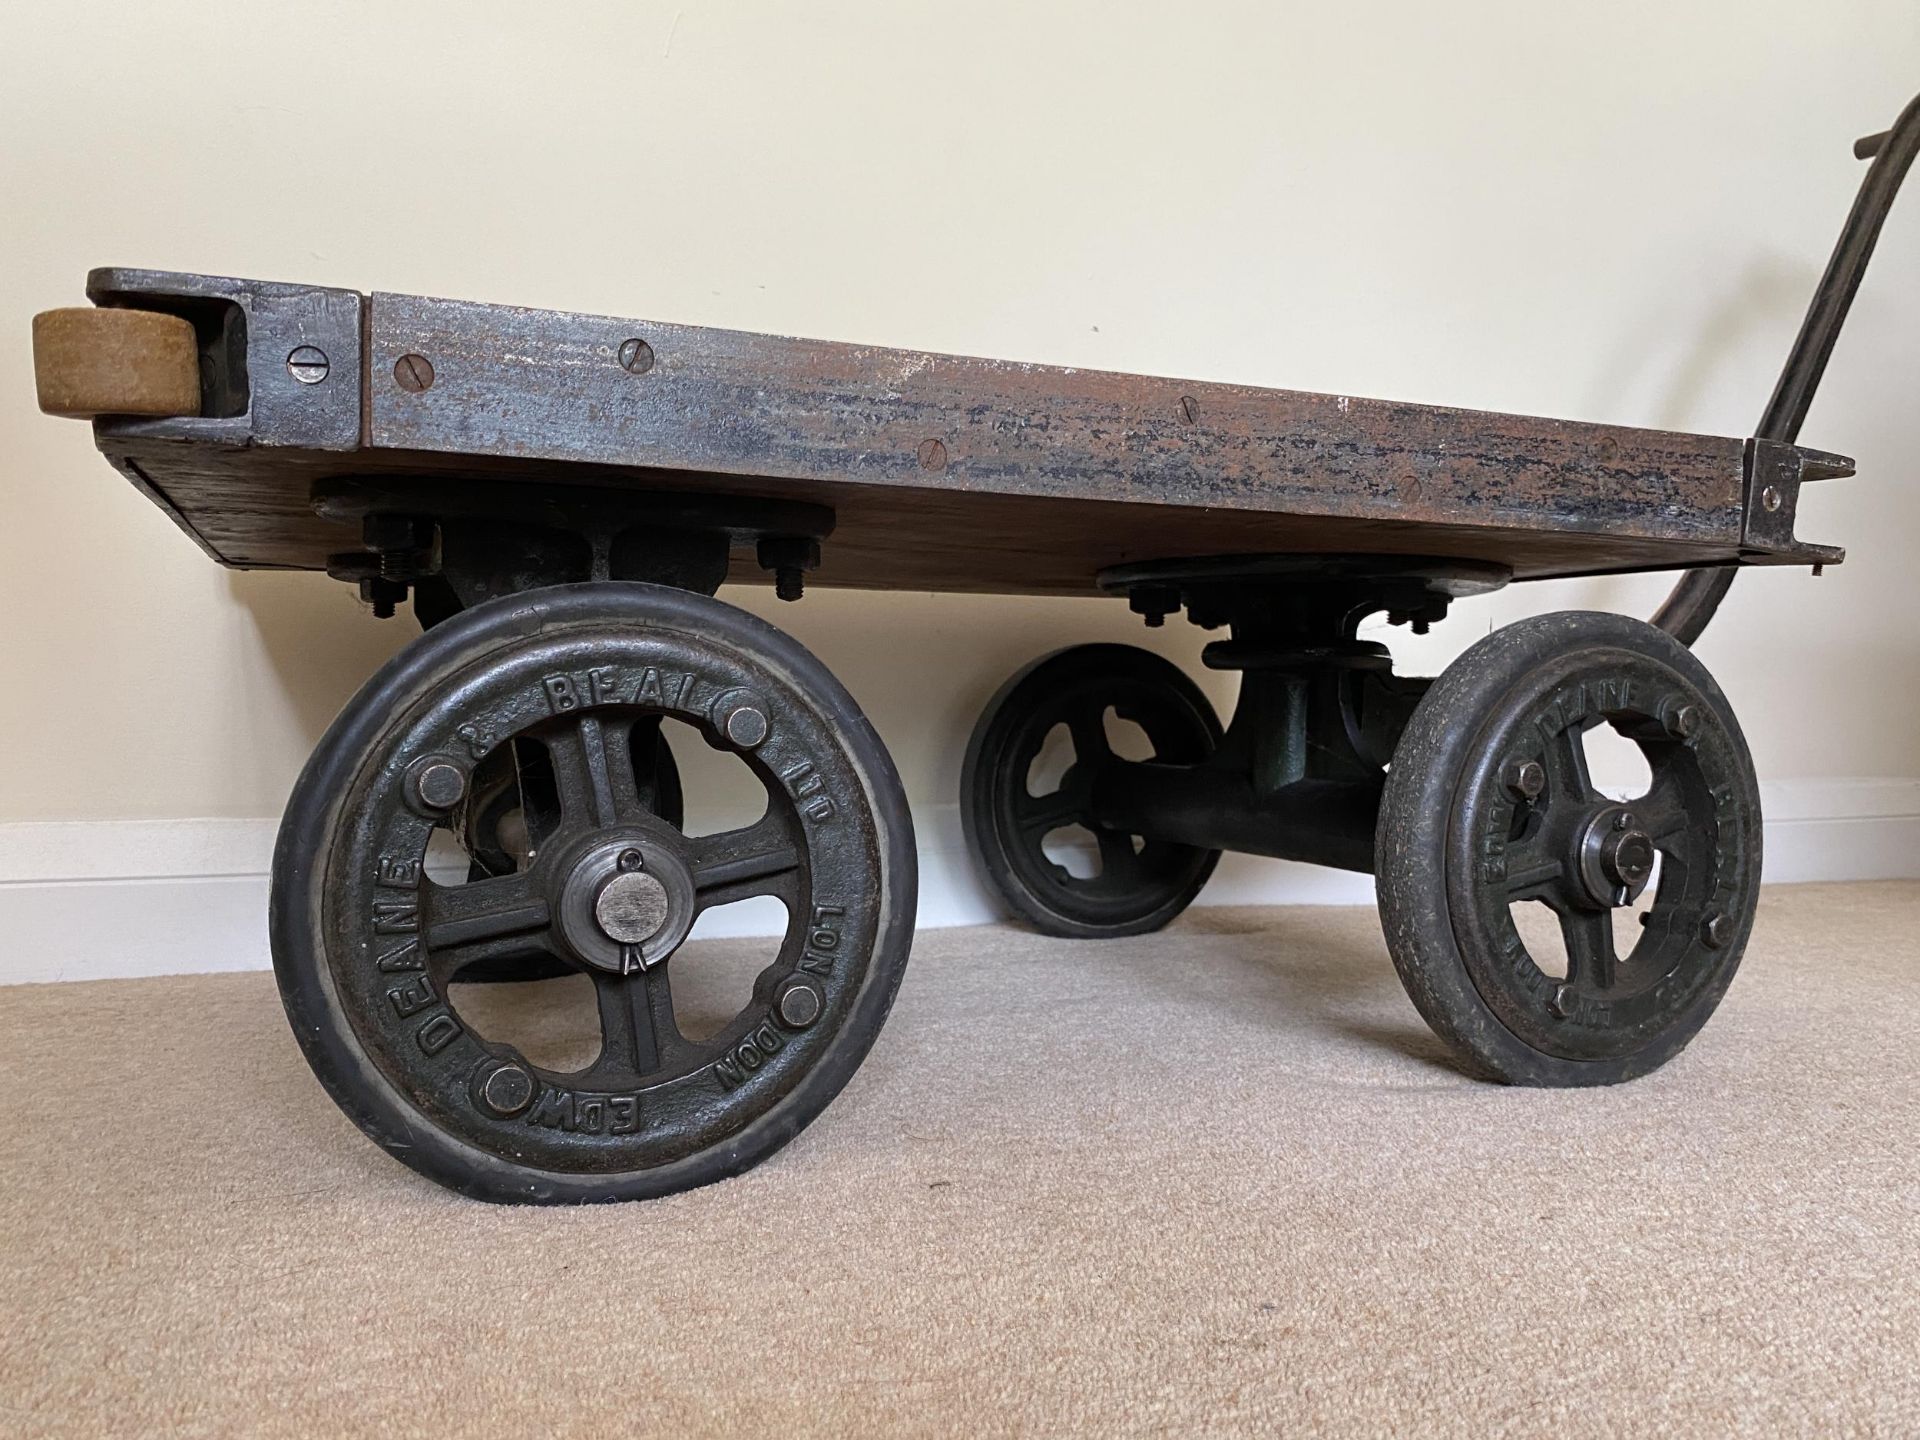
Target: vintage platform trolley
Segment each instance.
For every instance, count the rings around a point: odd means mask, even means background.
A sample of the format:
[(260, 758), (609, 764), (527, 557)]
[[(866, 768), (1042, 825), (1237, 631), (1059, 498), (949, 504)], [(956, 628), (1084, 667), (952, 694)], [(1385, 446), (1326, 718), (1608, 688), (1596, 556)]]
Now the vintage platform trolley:
[[(981, 360), (398, 295), (122, 269), (93, 271), (86, 307), (36, 317), (36, 370), (43, 409), (89, 418), (107, 460), (224, 566), (327, 570), (386, 616), (408, 602), (424, 630), (339, 713), (293, 790), (273, 862), (271, 948), (291, 1027), (326, 1090), (368, 1135), (414, 1169), (472, 1196), (565, 1203), (660, 1195), (745, 1170), (798, 1133), (849, 1080), (891, 1007), (913, 937), (917, 864), (907, 804), (883, 743), (833, 674), (778, 628), (713, 597), (723, 582), (770, 581), (791, 601), (808, 585), (1120, 597), (1153, 626), (1176, 614), (1216, 632), (1203, 662), (1244, 676), (1229, 725), (1172, 663), (1132, 646), (1084, 645), (1035, 661), (993, 697), (965, 755), (963, 817), (978, 867), (1015, 915), (1047, 934), (1096, 938), (1151, 932), (1182, 912), (1228, 848), (1373, 873), (1390, 954), (1420, 1012), (1473, 1073), (1521, 1085), (1600, 1085), (1641, 1075), (1671, 1058), (1707, 1020), (1734, 977), (1756, 908), (1762, 822), (1749, 752), (1724, 695), (1689, 649), (1741, 565), (1832, 565), (1842, 553), (1795, 537), (1800, 485), (1852, 472), (1849, 461), (1794, 442), (1919, 132), (1920, 101), (1857, 151), (1873, 163), (1771, 402), (1751, 439), (1728, 439)], [(1423, 629), (1463, 599), (1518, 580), (1664, 569), (1687, 572), (1654, 623), (1603, 613), (1551, 613), (1498, 629), (1433, 680), (1403, 677), (1357, 626), (1375, 614)], [(675, 1015), (675, 952), (704, 911), (761, 894), (783, 901), (789, 925), (739, 1013), (695, 1039)], [(562, 973), (590, 976), (602, 1031), (592, 1060), (564, 1072), (536, 1064), (449, 1003), (456, 980), (509, 984)], [(758, 822), (690, 835), (667, 720), (749, 766), (768, 799)], [(1652, 780), (1640, 797), (1609, 799), (1590, 781), (1582, 735), (1604, 725), (1638, 746)], [(1542, 966), (1511, 918), (1515, 900), (1540, 900), (1558, 921), (1565, 964)], [(1090, 834), (1098, 863), (1075, 873), (1044, 847), (1065, 826)], [(1034, 785), (1034, 757), (1064, 727), (1072, 760), (1050, 785)], [(1144, 731), (1150, 756), (1114, 750), (1109, 715)], [(462, 873), (436, 879), (426, 857), (450, 844)], [(1637, 904), (1643, 928), (1630, 944), (1615, 922)]]

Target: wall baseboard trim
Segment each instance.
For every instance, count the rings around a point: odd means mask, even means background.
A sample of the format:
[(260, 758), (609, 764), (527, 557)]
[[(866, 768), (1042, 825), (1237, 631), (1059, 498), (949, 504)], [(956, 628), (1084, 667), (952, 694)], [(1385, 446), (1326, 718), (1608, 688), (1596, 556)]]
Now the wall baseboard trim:
[[(0, 958), (0, 984), (257, 969), (269, 964), (265, 923), (270, 863), (277, 820), (186, 819), (146, 821), (65, 821), (0, 824), (0, 932), (10, 939)], [(1774, 782), (1763, 787), (1768, 883), (1920, 878), (1920, 779), (1866, 778)], [(921, 861), (919, 925), (930, 928), (986, 923), (1002, 918), (976, 879), (964, 848), (957, 806), (944, 804), (916, 812)], [(1199, 904), (1371, 904), (1371, 877), (1242, 856), (1227, 856)], [(718, 911), (697, 933), (712, 936), (767, 933), (767, 912), (742, 909), (737, 917)]]

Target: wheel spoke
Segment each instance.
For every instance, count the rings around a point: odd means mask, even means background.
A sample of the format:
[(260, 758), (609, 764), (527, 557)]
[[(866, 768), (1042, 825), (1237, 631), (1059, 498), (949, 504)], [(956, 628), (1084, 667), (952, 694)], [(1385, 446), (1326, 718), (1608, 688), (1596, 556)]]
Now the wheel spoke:
[(1506, 871), (1505, 883), (1510, 901), (1545, 899), (1556, 890), (1564, 877), (1565, 865), (1559, 857), (1550, 855), (1541, 841), (1542, 831), (1523, 840), (1510, 843), (1505, 852)]
[(563, 814), (573, 824), (606, 829), (645, 810), (635, 782), (629, 740), (632, 721), (589, 714), (549, 735), (547, 743)]
[(767, 816), (752, 826), (699, 838), (689, 843), (689, 862), (693, 874), (696, 912), (766, 894), (792, 901), (800, 864), (800, 850), (782, 816), (771, 810)]
[(1100, 881), (1117, 883), (1122, 885), (1137, 884), (1143, 880), (1143, 869), (1139, 853), (1134, 849), (1132, 836), (1121, 832), (1101, 829), (1095, 832), (1101, 859)]
[(673, 1065), (685, 1056), (691, 1047), (678, 1028), (674, 1013), (668, 965), (664, 962), (624, 976), (596, 970), (592, 973), (599, 1009), (603, 1049), (589, 1073), (599, 1077), (643, 1078)]
[(453, 978), (461, 967), (481, 959), (549, 953), (551, 914), (548, 902), (534, 891), (525, 875), (516, 873), (455, 886), (426, 885), (422, 893), (420, 924), (429, 969), (439, 987)]
[(1590, 779), (1582, 737), (1584, 732), (1578, 725), (1569, 725), (1553, 736), (1546, 747), (1544, 762), (1549, 774), (1548, 807), (1557, 809), (1571, 803), (1576, 806), (1590, 803), (1597, 798)]
[(1638, 826), (1660, 847), (1686, 833), (1690, 825), (1690, 818), (1681, 795), (1678, 782), (1669, 776), (1659, 778), (1647, 795), (1630, 803)]
[(1105, 705), (1099, 700), (1082, 702), (1073, 708), (1066, 721), (1073, 742), (1076, 765), (1089, 768), (1112, 757), (1105, 730)]
[(423, 919), (429, 948), (458, 945), (546, 927), (550, 919), (547, 901), (536, 893), (525, 874), (516, 873), (452, 886), (429, 885), (424, 892)]
[(1024, 803), (1016, 800), (1015, 809), (1016, 824), (1022, 833), (1043, 835), (1053, 829), (1084, 822), (1088, 808), (1087, 793), (1080, 785), (1069, 788), (1065, 787), (1045, 796), (1024, 798)]
[(1604, 991), (1613, 988), (1617, 967), (1614, 939), (1612, 911), (1598, 911), (1564, 911), (1560, 913), (1560, 924), (1568, 958), (1567, 982), (1594, 990)]

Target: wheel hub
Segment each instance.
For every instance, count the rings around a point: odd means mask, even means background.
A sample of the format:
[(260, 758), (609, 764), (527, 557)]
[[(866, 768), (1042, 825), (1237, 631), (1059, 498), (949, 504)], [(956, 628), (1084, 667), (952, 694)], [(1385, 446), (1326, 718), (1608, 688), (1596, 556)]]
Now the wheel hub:
[(1603, 907), (1625, 906), (1637, 899), (1651, 878), (1658, 850), (1651, 836), (1638, 825), (1632, 812), (1621, 806), (1607, 806), (1598, 811), (1581, 830), (1578, 841), (1576, 867), (1584, 892), (1594, 903)]
[(694, 884), (685, 863), (664, 844), (650, 836), (635, 833), (601, 839), (570, 865), (558, 899), (559, 931), (567, 946), (586, 964), (621, 975), (647, 969), (667, 958), (684, 939), (694, 915)]

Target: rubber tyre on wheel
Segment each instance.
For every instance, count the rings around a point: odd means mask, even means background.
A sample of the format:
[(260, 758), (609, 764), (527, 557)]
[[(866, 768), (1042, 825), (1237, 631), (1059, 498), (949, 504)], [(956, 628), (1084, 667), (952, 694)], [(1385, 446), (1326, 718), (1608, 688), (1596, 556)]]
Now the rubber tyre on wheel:
[[(1108, 709), (1140, 726), (1153, 744), (1155, 761), (1198, 765), (1219, 746), (1222, 727), (1204, 694), (1179, 668), (1156, 654), (1130, 646), (1093, 643), (1056, 652), (1019, 671), (987, 704), (971, 738), (962, 773), (962, 819), (970, 851), (984, 880), (1022, 919), (1044, 934), (1073, 938), (1109, 938), (1157, 931), (1187, 908), (1211, 875), (1221, 853), (1152, 839), (1136, 846), (1133, 838), (1101, 830), (1088, 808), (1093, 766), (1108, 755), (1104, 726)], [(1101, 849), (1103, 872), (1091, 880), (1077, 879), (1042, 852), (1042, 841), (1053, 829), (1076, 825), (1095, 833)], [(1056, 725), (1068, 726), (1077, 759), (1054, 794), (1035, 798), (1028, 791), (1029, 769)]]
[[(1713, 1013), (1737, 970), (1757, 901), (1761, 848), (1759, 796), (1746, 744), (1723, 693), (1691, 651), (1644, 621), (1610, 614), (1567, 612), (1528, 619), (1501, 629), (1467, 650), (1426, 692), (1398, 743), (1382, 799), (1376, 841), (1378, 900), (1389, 951), (1416, 1008), (1472, 1072), (1509, 1083), (1551, 1086), (1609, 1084), (1646, 1074), (1680, 1051)], [(1610, 938), (1614, 908), (1579, 886), (1596, 827), (1611, 818), (1609, 833), (1643, 826), (1661, 851), (1658, 886), (1641, 946), (1622, 958)], [(1603, 720), (1640, 745), (1655, 779), (1647, 797), (1611, 802), (1590, 787), (1578, 735)], [(1530, 955), (1507, 913), (1522, 898), (1548, 902), (1568, 939), (1569, 972), (1553, 977)]]
[[(636, 583), (561, 586), (488, 602), (433, 628), (377, 672), (329, 728), (297, 783), (276, 844), (270, 924), (276, 974), (295, 1037), (330, 1096), (373, 1140), (416, 1171), (466, 1194), (495, 1201), (574, 1203), (660, 1196), (737, 1174), (769, 1156), (819, 1114), (864, 1058), (893, 1002), (912, 940), (916, 869), (907, 805), (885, 748), (844, 688), (798, 643), (759, 619), (705, 596)], [(521, 734), (565, 758), (566, 796), (530, 872), (443, 887), (429, 879), (424, 856), (437, 822), (415, 777), (444, 764), (469, 769)], [(590, 975), (601, 1000), (603, 1051), (587, 1070), (551, 1075), (462, 1023), (445, 984), (469, 960), (518, 953), (536, 941)], [(737, 752), (768, 788), (768, 815), (740, 831), (689, 839), (638, 801), (633, 777), (614, 778), (632, 726), (655, 714), (681, 720)], [(779, 950), (733, 1023), (701, 1041), (678, 1034), (666, 985), (670, 953), (643, 952), (642, 944), (677, 947), (700, 907), (779, 893), (791, 917)], [(610, 879), (644, 867), (679, 928), (607, 937), (621, 910), (602, 910)], [(434, 794), (458, 795), (441, 769)]]

